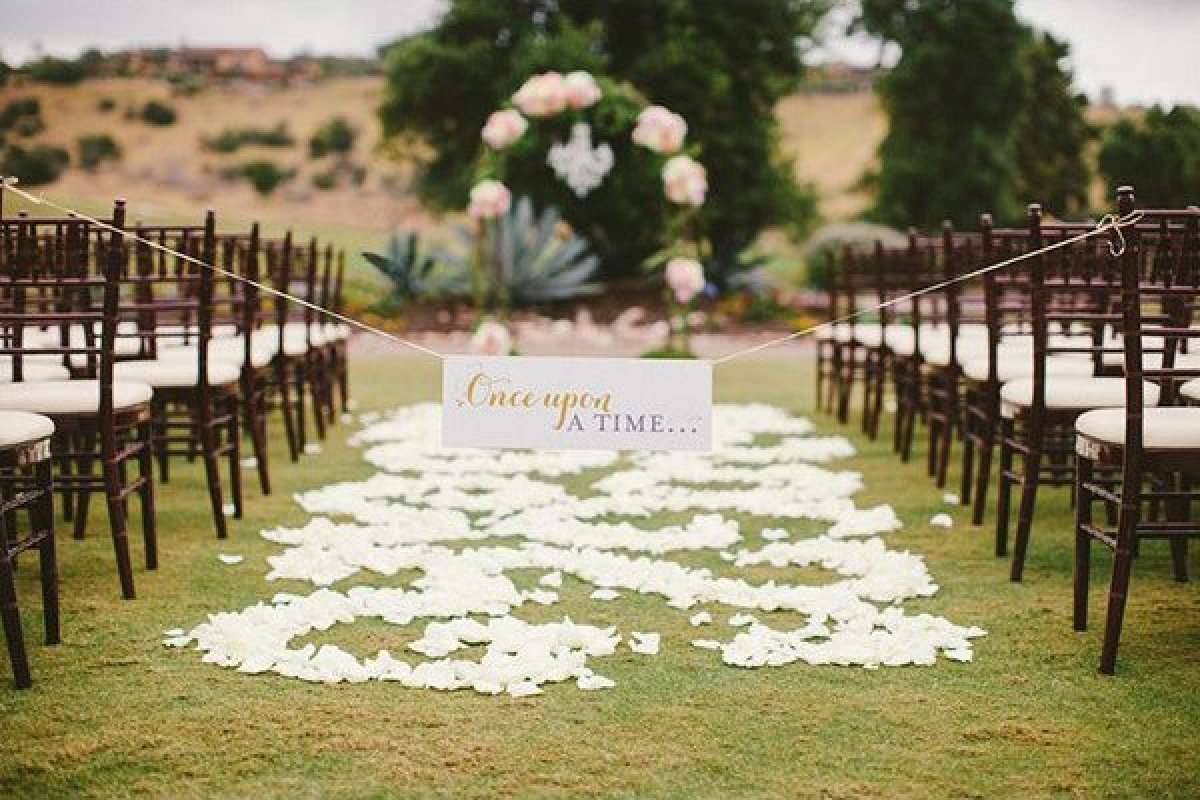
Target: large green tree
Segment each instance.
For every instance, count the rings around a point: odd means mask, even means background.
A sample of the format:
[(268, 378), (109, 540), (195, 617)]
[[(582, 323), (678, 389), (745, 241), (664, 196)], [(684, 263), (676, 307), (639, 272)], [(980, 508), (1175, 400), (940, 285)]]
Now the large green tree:
[(1068, 46), (1048, 34), (1031, 32), (1021, 49), (1021, 62), (1026, 86), (1025, 95), (1015, 132), (1016, 142), (1016, 195), (1021, 201), (1038, 202), (1058, 216), (1071, 217), (1086, 209), (1090, 171), (1084, 155), (1093, 132), (1084, 115), (1087, 103), (1085, 96), (1074, 92), (1072, 75), (1063, 63), (1068, 54)]
[(900, 47), (899, 61), (876, 85), (889, 121), (889, 130), (879, 149), (879, 169), (873, 180), (876, 192), (875, 216), (886, 224), (932, 226), (947, 218), (959, 226), (974, 226), (981, 211), (991, 211), (1003, 220), (1017, 213), (1016, 125), (1026, 89), (1019, 53), (1025, 32), (1013, 13), (1013, 0), (862, 0), (859, 24), (869, 32)]
[[(804, 226), (816, 215), (812, 194), (794, 183), (790, 164), (780, 156), (773, 105), (796, 86), (802, 72), (799, 47), (826, 9), (825, 0), (518, 0), (451, 0), (446, 13), (433, 30), (396, 42), (387, 52), (388, 91), (380, 112), (386, 135), (423, 142), (429, 153), (418, 185), (423, 196), (439, 208), (462, 207), (481, 146), (479, 131), (489, 112), (502, 105), (530, 74), (549, 69), (586, 69), (633, 85), (649, 101), (665, 105), (688, 119), (688, 142), (709, 172), (710, 194), (696, 224), (717, 255), (729, 256), (744, 247), (764, 226), (782, 224)], [(639, 262), (660, 246), (666, 208), (601, 188), (587, 206), (595, 210), (603, 204), (603, 228), (595, 238), (610, 274), (636, 269)], [(531, 194), (536, 203), (561, 205), (572, 223), (583, 223), (584, 205), (574, 207), (549, 177), (542, 182), (513, 188)], [(626, 167), (619, 157), (612, 186), (628, 186), (617, 173)]]
[(984, 209), (1003, 219), (1012, 217), (1024, 202), (1039, 202), (1056, 215), (1071, 216), (1085, 210), (1090, 174), (1085, 154), (1092, 131), (1085, 118), (1086, 98), (1074, 91), (1072, 74), (1065, 64), (1069, 50), (1064, 42), (1022, 26), (1014, 16), (1012, 0), (863, 0), (859, 26), (900, 47), (900, 61), (877, 85), (890, 121), (889, 132), (879, 149), (880, 171), (872, 177), (877, 191), (876, 217), (893, 225), (934, 225), (946, 218), (961, 226), (973, 226)]
[(1105, 131), (1098, 159), (1099, 169), (1109, 186), (1133, 184), (1140, 205), (1146, 207), (1181, 207), (1200, 203), (1200, 108), (1180, 105), (1168, 111), (1156, 106), (1148, 110), (1142, 120), (1122, 119), (1112, 125)]

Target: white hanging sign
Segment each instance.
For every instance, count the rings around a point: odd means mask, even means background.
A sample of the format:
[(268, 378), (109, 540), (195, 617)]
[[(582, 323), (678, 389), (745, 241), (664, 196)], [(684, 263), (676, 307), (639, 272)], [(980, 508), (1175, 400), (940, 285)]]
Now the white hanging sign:
[(604, 358), (449, 356), (443, 362), (442, 413), (442, 445), (449, 447), (483, 447), (541, 449), (707, 450), (711, 448), (712, 363), (700, 360)]

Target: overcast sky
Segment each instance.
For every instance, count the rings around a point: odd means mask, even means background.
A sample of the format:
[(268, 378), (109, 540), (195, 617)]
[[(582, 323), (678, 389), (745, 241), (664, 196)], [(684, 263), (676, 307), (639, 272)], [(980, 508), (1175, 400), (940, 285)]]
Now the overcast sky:
[[(169, 0), (0, 0), (0, 57), (18, 64), (39, 51), (71, 56), (90, 46), (110, 49), (146, 45), (261, 45), (277, 57), (303, 51), (343, 54), (366, 54), (395, 37), (430, 25), (445, 6), (442, 0)], [(1200, 105), (1200, 0), (1017, 0), (1018, 15), (1030, 24), (1052, 32), (1071, 43), (1073, 65), (1079, 87), (1094, 97), (1102, 87), (1111, 87), (1120, 103), (1187, 102)], [(832, 57), (871, 64), (879, 53), (877, 45), (863, 39), (850, 39), (830, 31), (827, 46), (817, 57)]]

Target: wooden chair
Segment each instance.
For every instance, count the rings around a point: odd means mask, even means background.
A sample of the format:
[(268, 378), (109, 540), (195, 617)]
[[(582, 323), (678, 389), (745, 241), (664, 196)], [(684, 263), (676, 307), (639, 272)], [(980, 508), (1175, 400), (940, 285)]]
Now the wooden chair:
[[(1197, 355), (1200, 333), (1192, 324), (1200, 296), (1200, 207), (1177, 211), (1146, 211), (1141, 223), (1124, 229), (1124, 252), (1120, 257), (1123, 360), (1125, 408), (1089, 411), (1075, 421), (1077, 459), (1074, 585), (1074, 628), (1082, 632), (1087, 626), (1091, 542), (1097, 541), (1114, 551), (1100, 672), (1111, 675), (1114, 671), (1136, 546), (1141, 539), (1168, 539), (1176, 578), (1187, 581), (1187, 538), (1200, 536), (1200, 520), (1195, 510), (1200, 499), (1200, 408), (1180, 406), (1179, 401), (1200, 397), (1200, 359)], [(1116, 526), (1095, 523), (1092, 508), (1097, 501), (1118, 506)], [(1123, 217), (1135, 209), (1132, 187), (1118, 189), (1118, 213)], [(1155, 514), (1155, 508), (1165, 509), (1165, 515)]]
[[(19, 369), (26, 358), (52, 357), (83, 372), (83, 377), (69, 381), (39, 382), (20, 380), (0, 386), (0, 410), (39, 413), (54, 422), (52, 448), (58, 469), (54, 490), (64, 496), (64, 510), (74, 511), (77, 537), (82, 535), (87, 516), (87, 498), (94, 492), (104, 492), (122, 595), (133, 599), (135, 587), (127, 537), (128, 498), (136, 493), (140, 500), (147, 569), (157, 567), (157, 552), (151, 451), (152, 387), (140, 382), (114, 380), (123, 240), (120, 233), (105, 234), (98, 258), (92, 258), (92, 240), (101, 238), (89, 224), (77, 219), (32, 219), (22, 217), (0, 220), (0, 326), (9, 330), (0, 340), (0, 356), (10, 356)], [(124, 201), (115, 202), (112, 224), (119, 229), (125, 227)], [(45, 336), (26, 346), (25, 331), (56, 331), (57, 339)], [(129, 479), (126, 468), (131, 461), (138, 465), (139, 476)], [(93, 472), (96, 462), (102, 467), (99, 476)]]
[[(19, 553), (36, 549), (39, 553), (45, 636), (46, 645), (58, 644), (60, 639), (58, 583), (53, 523), (51, 459), (51, 438), (54, 432), (54, 423), (50, 418), (24, 412), (0, 411), (0, 609), (11, 666), (17, 688), (29, 688), (32, 683), (29, 664), (25, 648), (14, 578), (16, 558)], [(16, 525), (19, 510), (28, 513), (28, 533), (22, 538)]]
[[(1094, 408), (1121, 408), (1125, 402), (1123, 380), (1100, 374), (1105, 345), (1102, 339), (1103, 326), (1116, 319), (1110, 309), (1120, 285), (1105, 242), (1094, 238), (1028, 260), (1032, 331), (1032, 376), (1007, 379), (1000, 388), (1000, 462), (996, 540), (997, 554), (1005, 554), (1011, 513), (1010, 497), (1015, 486), (1021, 487), (1010, 579), (1021, 580), (1034, 517), (1038, 486), (1072, 486), (1074, 482), (1074, 422), (1079, 415)], [(1011, 237), (1030, 251), (1094, 229), (1093, 224), (1042, 224), (1040, 205), (1030, 205), (1028, 235)], [(1157, 387), (1146, 386), (1152, 403), (1157, 401)], [(1055, 369), (1066, 360), (1068, 369)], [(1013, 467), (1019, 457), (1021, 469)]]
[[(139, 359), (117, 362), (113, 373), (120, 379), (141, 381), (153, 387), (154, 446), (163, 482), (168, 480), (171, 457), (202, 458), (214, 524), (218, 538), (228, 537), (220, 461), (227, 460), (234, 518), (241, 518), (243, 511), (240, 453), (240, 363), (210, 356), (214, 311), (223, 310), (228, 313), (236, 298), (216, 295), (214, 271), (138, 242), (131, 249), (138, 268), (124, 278), (135, 286), (141, 301), (126, 303), (126, 313), (136, 316), (143, 325), (138, 334), (147, 346)], [(208, 211), (203, 226), (137, 227), (138, 237), (154, 241), (209, 265), (217, 262), (215, 213)], [(169, 340), (178, 343), (181, 329), (183, 346), (158, 350), (156, 343), (166, 330)]]

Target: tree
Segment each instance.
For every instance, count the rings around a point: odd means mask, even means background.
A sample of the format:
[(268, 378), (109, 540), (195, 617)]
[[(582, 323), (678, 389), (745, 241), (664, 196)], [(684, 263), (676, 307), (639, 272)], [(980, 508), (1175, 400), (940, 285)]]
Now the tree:
[(974, 226), (981, 211), (992, 211), (1000, 220), (1013, 218), (1018, 211), (1016, 140), (1017, 120), (1026, 94), (1020, 54), (1024, 31), (1013, 13), (1013, 0), (862, 0), (859, 24), (869, 32), (899, 46), (901, 54), (896, 66), (877, 82), (877, 90), (889, 119), (889, 131), (879, 148), (880, 171), (872, 178), (876, 191), (875, 219), (894, 225), (933, 227), (946, 218), (961, 227)]
[[(422, 140), (432, 151), (418, 185), (424, 198), (441, 209), (463, 207), (481, 145), (479, 132), (489, 113), (503, 104), (529, 75), (546, 70), (587, 70), (636, 87), (647, 100), (667, 106), (689, 121), (688, 137), (709, 172), (710, 193), (697, 224), (716, 252), (740, 251), (765, 225), (805, 225), (816, 215), (811, 193), (795, 185), (789, 164), (780, 156), (773, 105), (795, 86), (803, 70), (796, 42), (809, 35), (828, 5), (826, 0), (556, 0), (452, 0), (443, 19), (429, 32), (402, 40), (387, 51), (388, 92), (380, 112), (386, 136)], [(607, 203), (626, 205), (625, 214), (609, 208), (602, 241), (593, 242), (606, 261), (606, 272), (631, 272), (656, 248), (664, 211), (609, 194)], [(559, 203), (549, 179), (534, 186), (521, 185), (539, 207)], [(624, 185), (622, 170), (639, 166), (619, 161), (610, 176), (614, 185)], [(579, 228), (583, 210), (562, 207), (567, 219)], [(605, 199), (597, 195), (587, 208), (594, 209)]]
[(1144, 207), (1176, 208), (1200, 203), (1200, 108), (1180, 105), (1167, 112), (1157, 106), (1148, 110), (1140, 123), (1127, 117), (1111, 125), (1104, 133), (1098, 160), (1099, 169), (1109, 186), (1134, 185), (1139, 204)]
[(1085, 119), (1086, 96), (1074, 93), (1071, 73), (1061, 65), (1069, 50), (1068, 46), (1049, 35), (1031, 32), (1021, 50), (1021, 59), (1026, 87), (1024, 100), (1015, 131), (1017, 176), (1016, 195), (1020, 200), (1039, 203), (1060, 217), (1076, 215), (1086, 208), (1090, 171), (1084, 157), (1087, 144), (1094, 132)]

